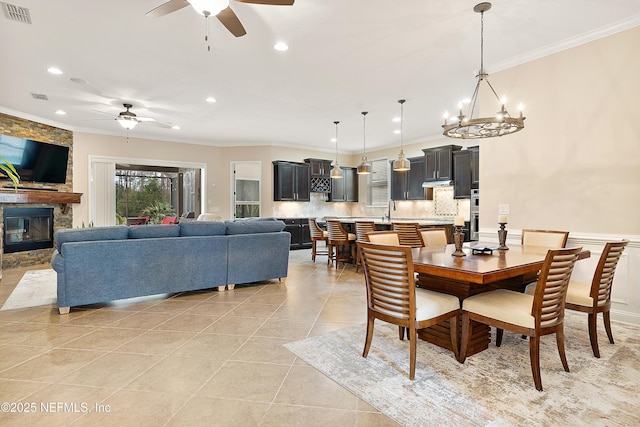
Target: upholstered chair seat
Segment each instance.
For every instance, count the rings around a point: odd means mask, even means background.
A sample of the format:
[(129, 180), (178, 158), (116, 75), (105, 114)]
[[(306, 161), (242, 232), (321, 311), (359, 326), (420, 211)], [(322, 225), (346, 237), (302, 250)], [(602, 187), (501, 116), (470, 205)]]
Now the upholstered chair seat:
[(465, 310), (511, 324), (527, 328), (535, 328), (534, 318), (531, 314), (531, 308), (533, 304), (533, 295), (529, 295), (507, 290), (501, 289), (490, 292), (478, 294), (467, 298), (463, 301), (463, 306)]

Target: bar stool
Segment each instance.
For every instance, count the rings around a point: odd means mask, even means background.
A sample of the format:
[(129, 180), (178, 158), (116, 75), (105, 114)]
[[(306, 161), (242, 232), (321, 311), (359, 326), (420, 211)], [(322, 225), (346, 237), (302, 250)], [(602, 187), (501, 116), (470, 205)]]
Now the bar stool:
[[(349, 233), (343, 228), (339, 220), (327, 220), (328, 242), (328, 263), (335, 261), (336, 270), (338, 267), (338, 263), (340, 260), (345, 261), (351, 260), (353, 263), (355, 259), (355, 242), (356, 238), (355, 234)], [(349, 248), (350, 254), (350, 259), (345, 257), (343, 253), (341, 259), (340, 248), (341, 246)], [(335, 248), (335, 254), (334, 251), (334, 246)]]
[[(373, 221), (356, 221), (355, 224), (356, 238), (356, 242), (368, 242), (366, 234), (370, 232), (376, 231), (375, 225)], [(360, 246), (358, 246), (356, 256), (356, 274), (358, 271), (358, 269), (361, 264), (361, 251)]]
[(322, 229), (317, 223), (316, 218), (310, 218), (308, 219), (310, 234), (312, 241), (312, 251), (311, 255), (312, 257), (312, 261), (315, 262), (316, 255), (329, 255), (328, 247), (326, 251), (317, 251), (317, 241), (324, 241), (326, 246), (328, 242), (328, 232)]
[(422, 239), (418, 231), (419, 228), (418, 223), (397, 223), (393, 222), (392, 225), (392, 231), (398, 232), (399, 237), (400, 241), (400, 245), (413, 247), (414, 248), (418, 248), (423, 246)]

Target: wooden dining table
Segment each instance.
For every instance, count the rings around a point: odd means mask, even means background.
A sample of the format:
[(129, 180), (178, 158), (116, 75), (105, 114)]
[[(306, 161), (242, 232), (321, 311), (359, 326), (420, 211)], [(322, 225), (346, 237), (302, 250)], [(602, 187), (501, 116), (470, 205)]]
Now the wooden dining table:
[[(537, 246), (510, 245), (508, 250), (494, 250), (476, 254), (470, 247), (462, 249), (467, 255), (462, 257), (451, 256), (455, 249), (453, 244), (445, 246), (414, 248), (412, 252), (414, 271), (418, 273), (417, 286), (423, 288), (457, 296), (461, 300), (472, 295), (497, 289), (507, 289), (522, 292), (528, 283), (535, 282), (542, 266), (549, 248)], [(449, 320), (431, 327), (418, 331), (419, 338), (448, 349), (453, 350), (450, 335)], [(489, 326), (474, 322), (467, 355), (471, 355), (487, 349), (491, 339)], [(583, 250), (578, 259), (590, 258), (589, 250)], [(458, 349), (461, 337), (461, 321), (458, 321)], [(482, 246), (475, 243), (474, 246)]]

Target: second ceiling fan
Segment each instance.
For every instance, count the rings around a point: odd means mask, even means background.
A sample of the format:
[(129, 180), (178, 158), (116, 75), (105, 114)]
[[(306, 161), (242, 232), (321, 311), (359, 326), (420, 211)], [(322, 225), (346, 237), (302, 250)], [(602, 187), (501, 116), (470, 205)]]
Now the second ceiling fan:
[[(229, 6), (229, 0), (171, 0), (145, 13), (149, 16), (158, 17), (166, 15), (181, 9), (190, 5), (199, 13), (207, 18), (212, 15), (217, 17), (220, 22), (236, 37), (241, 37), (247, 33), (237, 16)], [(288, 6), (293, 5), (294, 0), (234, 0), (242, 3), (246, 3), (270, 5), (277, 5)]]

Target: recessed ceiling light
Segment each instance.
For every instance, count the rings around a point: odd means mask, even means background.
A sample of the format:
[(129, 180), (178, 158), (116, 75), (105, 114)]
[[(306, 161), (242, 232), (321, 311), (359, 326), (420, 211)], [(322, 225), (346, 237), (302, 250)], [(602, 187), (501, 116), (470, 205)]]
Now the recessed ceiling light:
[(396, 123), (397, 123), (401, 121), (400, 117), (395, 117), (391, 120)]
[(66, 115), (66, 112), (62, 110), (57, 110), (56, 109), (55, 114), (60, 115)]
[(281, 41), (274, 44), (274, 49), (278, 51), (286, 51), (290, 48), (289, 47), (286, 43)]
[(335, 143), (337, 141), (336, 138), (331, 138), (331, 140), (330, 141)]
[(206, 100), (207, 102), (212, 103), (214, 103), (218, 101), (213, 97), (207, 97)]
[(63, 74), (62, 70), (56, 67), (51, 67), (47, 68), (47, 71), (52, 74), (59, 75)]
[(176, 130), (180, 130), (180, 127), (178, 125), (174, 125), (173, 127), (172, 125), (172, 129)]
[(398, 129), (397, 129), (392, 133), (396, 134), (400, 134), (402, 132)]

